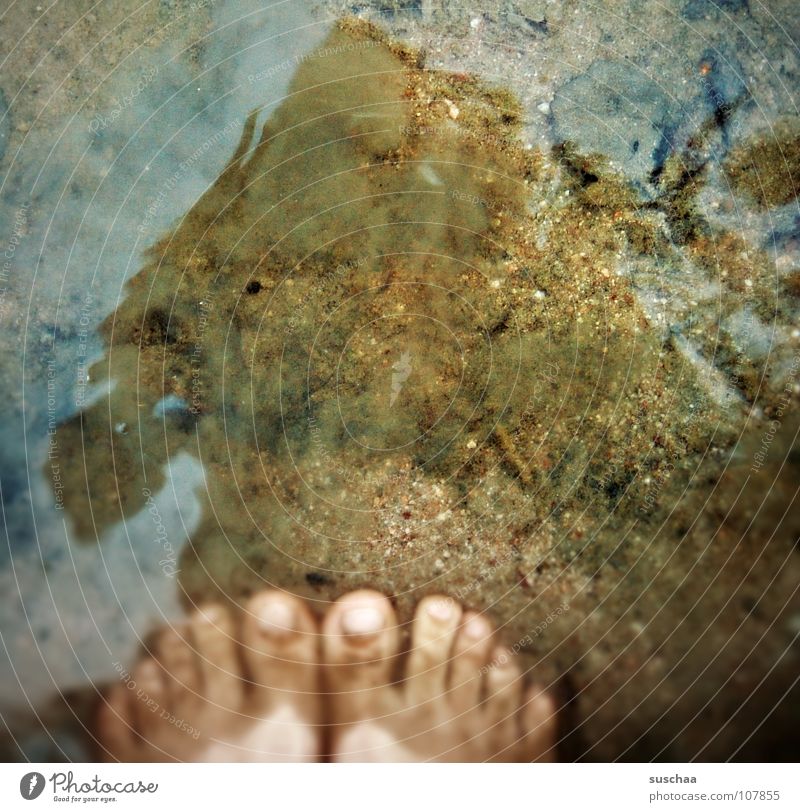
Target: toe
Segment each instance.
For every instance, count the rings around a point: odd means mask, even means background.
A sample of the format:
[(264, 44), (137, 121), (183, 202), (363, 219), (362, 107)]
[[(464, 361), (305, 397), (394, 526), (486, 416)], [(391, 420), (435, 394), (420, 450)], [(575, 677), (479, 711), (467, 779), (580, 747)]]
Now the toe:
[(257, 594), (250, 599), (245, 609), (242, 633), (242, 646), (253, 690), (256, 694), (266, 698), (274, 692), (307, 693), (316, 691), (318, 687), (318, 633), (316, 620), (304, 602), (292, 595), (275, 590), (269, 590)]
[(234, 624), (230, 612), (222, 606), (211, 605), (200, 608), (189, 620), (189, 636), (196, 651), (202, 682), (202, 692), (206, 700), (214, 706), (228, 710), (238, 710), (241, 704), (242, 692), (241, 670), (236, 643), (234, 637)]
[(148, 740), (148, 732), (153, 726), (154, 720), (165, 707), (166, 691), (163, 671), (155, 661), (148, 656), (134, 668), (132, 691), (135, 721), (137, 730), (144, 739)]
[(182, 629), (170, 628), (160, 634), (156, 641), (156, 655), (165, 673), (166, 696), (165, 701), (169, 711), (175, 713), (184, 713), (194, 705), (199, 697), (200, 678), (197, 660), (190, 639)]
[(527, 761), (536, 761), (549, 762), (555, 760), (556, 752), (555, 746), (557, 723), (557, 709), (552, 696), (537, 686), (533, 686), (526, 691), (524, 701), (519, 716), (524, 753), (523, 758)]
[(446, 679), (453, 649), (453, 645), (461, 619), (462, 609), (452, 598), (442, 596), (431, 596), (422, 600), (418, 605), (413, 624), (411, 646), (409, 654), (406, 688), (409, 700), (414, 703), (422, 702), (442, 696), (446, 690)]
[(133, 760), (133, 755), (137, 747), (130, 700), (130, 691), (124, 684), (117, 684), (112, 687), (102, 699), (97, 710), (96, 727), (97, 737), (101, 750), (101, 757), (103, 761), (116, 760), (124, 761)]
[(520, 705), (522, 685), (522, 677), (517, 666), (513, 661), (513, 656), (506, 650), (501, 648), (494, 652), (486, 677), (486, 700), (483, 709), (487, 722), (486, 726), (493, 743), (494, 758), (503, 762), (511, 759), (520, 739), (517, 716)]
[(369, 702), (375, 691), (383, 689), (391, 683), (393, 664), (398, 648), (398, 631), (396, 617), (388, 599), (379, 593), (368, 590), (360, 590), (343, 596), (331, 607), (323, 623), (323, 655), (326, 668), (327, 689), (333, 694), (337, 721), (358, 717), (365, 702)]
[(460, 713), (478, 705), (482, 699), (483, 675), (488, 672), (488, 661), (493, 631), (493, 627), (485, 616), (472, 612), (467, 612), (455, 640), (450, 681), (452, 702)]

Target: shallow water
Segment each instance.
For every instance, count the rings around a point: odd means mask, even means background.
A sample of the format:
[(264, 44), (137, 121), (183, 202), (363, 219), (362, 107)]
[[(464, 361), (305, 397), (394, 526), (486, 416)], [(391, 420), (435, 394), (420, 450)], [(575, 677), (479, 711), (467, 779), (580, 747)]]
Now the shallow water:
[[(64, 500), (76, 528), (85, 536), (142, 509), (144, 488), (158, 489), (167, 457), (186, 449), (203, 462), (208, 500), (204, 519), (181, 563), (181, 583), (194, 601), (217, 589), (232, 598), (264, 581), (299, 589), (304, 573), (342, 587), (371, 576), (382, 588), (403, 591), (393, 574), (414, 564), (414, 581), (436, 574), (443, 588), (456, 585), (434, 566), (443, 549), (426, 538), (430, 524), (454, 548), (474, 532), (492, 538), (450, 577), (459, 579), (511, 544), (544, 559), (557, 547), (561, 513), (601, 508), (600, 521), (637, 477), (700, 450), (697, 440), (720, 416), (694, 381), (694, 370), (651, 332), (617, 261), (636, 205), (616, 217), (578, 195), (572, 204), (558, 162), (515, 142), (520, 108), (471, 79), (417, 69), (414, 53), (398, 59), (371, 29), (336, 32), (298, 70), (286, 99), (256, 136), (248, 121), (235, 157), (213, 188), (152, 251), (150, 264), (128, 284), (129, 294), (103, 327), (111, 352), (90, 373), (114, 381), (112, 393), (58, 431), (70, 463)], [(408, 488), (430, 496), (420, 514), (403, 494)], [(546, 226), (534, 210), (550, 198)], [(498, 523), (496, 493), (510, 504)], [(107, 459), (114, 459), (114, 480), (100, 473)], [(663, 426), (664, 415), (680, 416), (676, 425)]]
[[(425, 56), (348, 17), (292, 65), (286, 97), (258, 98), (261, 86), (289, 72), (283, 61), (237, 67), (253, 115), (213, 115), (213, 173), (186, 149), (152, 157), (160, 174), (126, 229), (147, 256), (129, 255), (115, 284), (96, 262), (97, 286), (75, 291), (72, 341), (53, 341), (52, 377), (65, 376), (80, 411), (62, 403), (42, 414), (40, 495), (62, 517), (66, 545), (45, 557), (50, 569), (69, 552), (52, 604), (59, 614), (114, 633), (112, 652), (97, 646), (92, 629), (64, 633), (86, 675), (100, 680), (153, 618), (214, 595), (237, 601), (266, 583), (289, 589), (322, 604), (355, 585), (386, 589), (405, 617), (414, 599), (436, 589), (488, 610), (531, 668), (565, 695), (573, 726), (564, 747), (576, 754), (690, 757), (708, 745), (699, 729), (680, 722), (702, 712), (720, 684), (734, 683), (714, 707), (729, 714), (767, 673), (771, 692), (791, 683), (792, 659), (770, 674), (794, 636), (794, 489), (796, 298), (784, 257), (765, 250), (719, 215), (719, 178), (731, 177), (737, 206), (772, 211), (782, 223), (789, 200), (771, 191), (793, 181), (794, 163), (752, 173), (747, 157), (765, 135), (740, 133), (739, 151), (726, 161), (729, 122), (745, 108), (740, 87), (711, 65), (706, 98), (730, 92), (730, 110), (720, 120), (712, 104), (683, 139), (669, 116), (643, 126), (636, 109), (609, 102), (599, 110), (647, 133), (630, 163), (601, 137), (590, 151), (570, 105), (588, 80), (609, 89), (621, 74), (600, 61), (553, 100), (556, 142), (574, 132), (576, 140), (553, 148), (528, 142), (529, 115), (513, 93), (468, 74), (426, 67)], [(109, 587), (124, 590), (112, 613), (101, 620), (72, 596), (89, 582), (89, 606), (107, 611)], [(81, 329), (83, 312), (104, 317), (98, 337)], [(791, 157), (794, 133), (788, 124), (772, 142)], [(764, 692), (753, 697), (742, 727), (770, 704)], [(82, 676), (66, 668), (56, 684), (78, 687)], [(12, 549), (12, 561), (29, 566), (32, 585), (37, 562)], [(731, 753), (736, 737), (731, 733), (711, 753)], [(65, 648), (61, 642), (43, 648), (50, 660)]]

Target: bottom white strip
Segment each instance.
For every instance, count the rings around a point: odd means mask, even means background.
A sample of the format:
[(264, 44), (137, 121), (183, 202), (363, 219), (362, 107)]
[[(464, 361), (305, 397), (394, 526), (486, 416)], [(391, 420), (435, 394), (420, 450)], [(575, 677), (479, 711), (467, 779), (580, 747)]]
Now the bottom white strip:
[(617, 812), (678, 809), (741, 810), (800, 810), (799, 773), (794, 765), (738, 764), (681, 764), (425, 765), (193, 765), (3, 764), (0, 783), (0, 810), (53, 807), (188, 810), (196, 803), (198, 810), (300, 809), (304, 812), (352, 812), (362, 810), (434, 812), (438, 809), (461, 812), (538, 810), (613, 810)]

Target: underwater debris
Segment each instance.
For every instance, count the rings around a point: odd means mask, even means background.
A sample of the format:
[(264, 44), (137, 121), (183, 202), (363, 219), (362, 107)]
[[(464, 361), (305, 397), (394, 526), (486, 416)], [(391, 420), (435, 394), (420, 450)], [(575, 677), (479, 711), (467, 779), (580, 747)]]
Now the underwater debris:
[(501, 452), (504, 461), (512, 470), (514, 474), (524, 486), (529, 487), (532, 483), (532, 479), (531, 474), (526, 464), (520, 457), (516, 450), (512, 439), (507, 430), (501, 425), (497, 425), (494, 430), (494, 437)]

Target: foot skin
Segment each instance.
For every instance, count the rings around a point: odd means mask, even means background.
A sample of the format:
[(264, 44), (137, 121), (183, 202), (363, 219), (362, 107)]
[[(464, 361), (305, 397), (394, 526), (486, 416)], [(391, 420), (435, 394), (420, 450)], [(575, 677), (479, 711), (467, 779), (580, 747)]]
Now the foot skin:
[(444, 597), (427, 597), (419, 604), (412, 626), (410, 651), (405, 659), (403, 682), (394, 685), (400, 631), (392, 607), (384, 596), (369, 590), (344, 595), (330, 610), (323, 622), (323, 654), (327, 703), (332, 714), (330, 758), (335, 761), (413, 762), (426, 761), (549, 761), (554, 757), (555, 709), (552, 700), (538, 688), (524, 689), (520, 672), (505, 651), (492, 646), (493, 629), (484, 616), (462, 610), (454, 600)]
[(325, 755), (333, 761), (551, 761), (554, 751), (555, 710), (551, 698), (535, 688), (524, 689), (518, 669), (504, 651), (493, 646), (493, 628), (483, 616), (466, 611), (448, 597), (428, 597), (419, 604), (413, 624), (410, 651), (404, 659), (404, 680), (395, 685), (393, 672), (398, 662), (399, 628), (387, 598), (370, 590), (350, 593), (335, 603), (323, 621), (324, 691), (320, 699), (319, 636), (315, 619), (302, 601), (284, 593), (269, 590), (252, 598), (240, 623), (222, 606), (208, 606), (197, 612), (182, 629), (165, 630), (157, 639), (152, 656), (144, 659), (111, 690), (98, 711), (97, 734), (102, 759), (124, 761), (315, 761)]
[(213, 762), (316, 761), (320, 755), (320, 721), (317, 622), (303, 602), (285, 593), (266, 591), (252, 598), (239, 622), (222, 606), (207, 606), (195, 613), (184, 628), (164, 630), (157, 639), (151, 656), (144, 659), (111, 690), (98, 711), (97, 733), (102, 759), (112, 761), (166, 761)]

